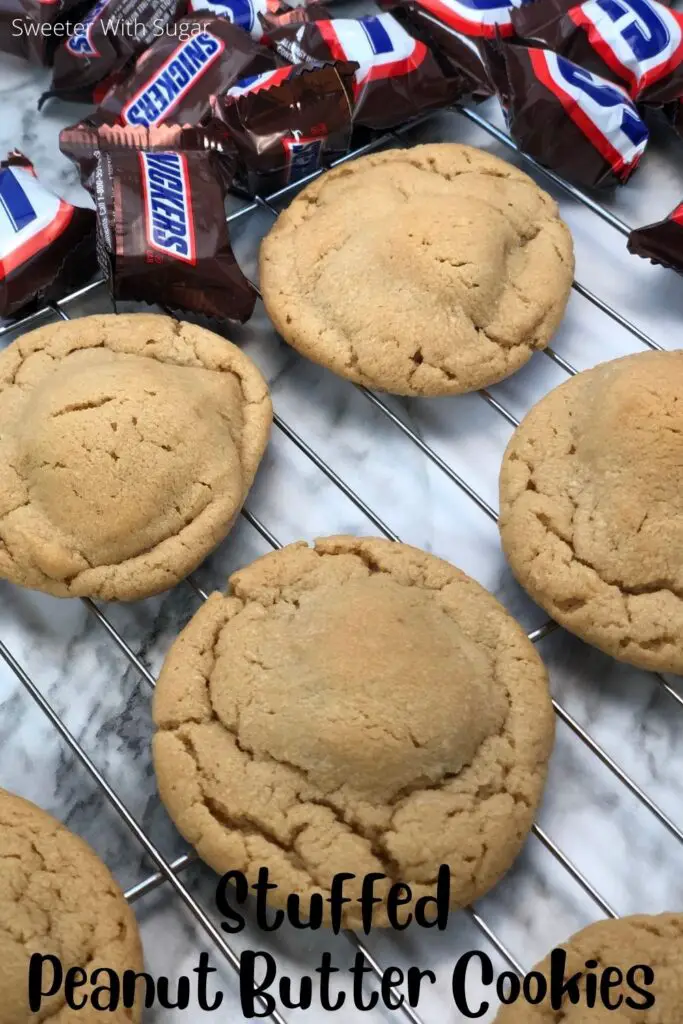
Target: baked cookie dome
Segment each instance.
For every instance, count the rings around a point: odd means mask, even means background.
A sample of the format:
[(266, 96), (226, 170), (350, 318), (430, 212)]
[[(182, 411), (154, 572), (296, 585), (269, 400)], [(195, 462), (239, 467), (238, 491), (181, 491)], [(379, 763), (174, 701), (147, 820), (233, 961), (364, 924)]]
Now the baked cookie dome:
[(281, 336), (304, 356), (355, 382), (401, 395), (454, 395), (487, 386), (510, 375), (548, 343), (563, 316), (573, 277), (573, 244), (568, 228), (560, 219), (555, 201), (520, 170), (482, 150), (459, 144), (432, 144), (369, 155), (337, 167), (307, 186), (281, 214), (260, 248), (260, 280), (265, 306)]
[[(85, 842), (35, 805), (0, 788), (0, 1024), (24, 1024), (56, 1019), (61, 1024), (93, 1023), (104, 1015), (90, 1006), (73, 1011), (64, 1003), (63, 990), (44, 1000), (40, 1011), (34, 1014), (29, 1012), (27, 982), (31, 954), (54, 955), (61, 961), (65, 976), (69, 967), (82, 967), (90, 974), (99, 967), (109, 968), (121, 976), (125, 970), (141, 971), (144, 963), (135, 917), (107, 868)], [(142, 1000), (133, 1009), (120, 1008), (105, 1014), (111, 1024), (137, 1024), (142, 1018)], [(77, 990), (77, 998), (84, 999), (94, 987), (88, 983)]]
[[(154, 697), (154, 762), (161, 797), (181, 833), (216, 871), (241, 870), (251, 877), (264, 864), (279, 887), (271, 898), (282, 907), (289, 893), (327, 892), (334, 872), (355, 872), (348, 893), (358, 895), (364, 874), (377, 871), (411, 886), (414, 898), (433, 893), (440, 864), (450, 865), (452, 905), (461, 906), (485, 893), (510, 866), (524, 842), (541, 795), (554, 734), (554, 720), (543, 663), (519, 626), (487, 591), (449, 563), (412, 547), (383, 540), (336, 537), (317, 541), (312, 548), (301, 542), (262, 558), (230, 577), (227, 595), (214, 594), (197, 613), (168, 653)], [(359, 907), (352, 903), (345, 909), (347, 927), (359, 926)], [(375, 924), (387, 924), (383, 906), (375, 909)]]
[[(600, 921), (580, 931), (560, 945), (567, 951), (566, 979), (581, 971), (584, 976), (589, 972), (586, 961), (598, 964), (590, 973), (600, 976), (607, 967), (614, 967), (622, 972), (624, 983), (611, 985), (607, 993), (611, 1006), (607, 1007), (601, 996), (598, 982), (597, 999), (593, 1007), (587, 1004), (585, 979), (579, 983), (580, 1002), (572, 1004), (569, 998), (565, 998), (560, 1010), (553, 1010), (548, 999), (534, 1006), (521, 997), (516, 1003), (500, 1009), (494, 1024), (568, 1024), (602, 1024), (646, 1021), (650, 1024), (678, 1024), (681, 1018), (683, 963), (683, 914), (664, 913), (659, 915), (636, 915), (615, 920)], [(550, 979), (550, 960), (549, 956), (533, 969)], [(651, 968), (654, 972), (654, 982), (647, 986), (642, 969), (633, 971), (639, 965)], [(643, 993), (654, 996), (654, 1003), (645, 1008)], [(629, 983), (629, 974), (637, 990)], [(609, 976), (615, 981), (616, 973)]]
[(683, 352), (646, 352), (614, 360), (580, 373), (549, 393), (529, 412), (507, 446), (500, 479), (500, 529), (504, 549), (517, 580), (550, 615), (569, 630), (618, 659), (649, 669), (683, 673), (683, 491), (680, 474), (683, 463)]
[(235, 346), (203, 328), (154, 314), (93, 316), (46, 326), (21, 337), (0, 354), (0, 577), (58, 596), (92, 596), (133, 601), (173, 586), (199, 564), (228, 532), (247, 494), (267, 442), (272, 414), (267, 387), (257, 367)]

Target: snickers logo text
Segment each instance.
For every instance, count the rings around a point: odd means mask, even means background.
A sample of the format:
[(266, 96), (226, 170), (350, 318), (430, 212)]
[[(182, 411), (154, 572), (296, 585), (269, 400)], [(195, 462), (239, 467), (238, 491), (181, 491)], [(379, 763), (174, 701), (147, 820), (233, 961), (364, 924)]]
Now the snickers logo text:
[(683, 15), (649, 0), (590, 0), (569, 11), (569, 16), (575, 24), (584, 29), (592, 46), (608, 66), (629, 85), (630, 94), (634, 98), (644, 89), (668, 74), (683, 58)]
[(17, 269), (60, 236), (71, 220), (74, 208), (43, 187), (29, 169), (21, 167), (8, 167), (0, 171), (0, 281)]
[[(411, 36), (389, 12), (375, 16), (370, 16), (357, 19), (338, 19), (316, 22), (316, 26), (329, 47), (332, 57), (336, 60), (357, 62), (359, 67), (355, 74), (355, 86), (356, 92), (369, 81), (405, 75), (416, 69), (428, 55), (425, 45)], [(298, 33), (303, 34), (308, 26), (302, 25)]]
[(648, 130), (625, 90), (609, 82), (550, 51), (533, 49), (529, 53), (534, 72), (540, 81), (559, 99), (569, 116), (611, 166), (616, 176), (625, 180), (641, 158), (648, 140)]
[(207, 31), (203, 31), (182, 42), (147, 83), (135, 94), (122, 110), (121, 117), (124, 124), (153, 127), (163, 122), (177, 106), (192, 87), (220, 57), (225, 47), (224, 42)]
[(69, 38), (66, 42), (66, 50), (74, 56), (84, 58), (90, 58), (99, 56), (99, 52), (93, 44), (92, 37), (95, 24), (109, 4), (110, 0), (99, 0), (92, 9), (77, 26), (77, 30)]
[(171, 152), (153, 153), (140, 152), (140, 157), (145, 209), (145, 226), (147, 242), (152, 249), (169, 257), (194, 265), (196, 261), (196, 247), (187, 157), (180, 153)]

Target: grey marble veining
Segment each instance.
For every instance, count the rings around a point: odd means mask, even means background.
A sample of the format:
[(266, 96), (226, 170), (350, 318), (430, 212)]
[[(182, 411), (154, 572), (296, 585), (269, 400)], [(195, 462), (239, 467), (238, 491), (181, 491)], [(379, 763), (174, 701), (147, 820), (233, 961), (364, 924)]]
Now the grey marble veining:
[[(395, 535), (454, 561), (492, 590), (529, 630), (545, 619), (514, 583), (501, 554), (495, 523), (359, 390), (297, 356), (275, 337), (260, 304), (251, 322), (228, 333), (258, 362), (270, 381), (277, 412)], [(0, 637), (164, 856), (173, 859), (187, 850), (159, 803), (149, 756), (151, 687), (83, 603), (35, 595), (0, 582)], [(682, 845), (565, 724), (560, 723), (539, 825), (618, 913), (683, 909)], [(683, 827), (681, 796), (683, 710), (652, 675), (625, 668), (559, 630), (540, 643), (557, 700), (673, 822)], [(0, 784), (38, 802), (86, 838), (107, 862), (123, 887), (130, 887), (153, 871), (152, 863), (100, 790), (4, 663), (0, 661)], [(523, 966), (529, 966), (556, 942), (603, 913), (537, 838), (531, 836), (515, 867), (477, 910)], [(623, 236), (555, 189), (576, 241), (578, 279), (667, 347), (677, 346), (683, 306), (681, 278), (628, 255)], [(281, 543), (337, 532), (378, 533), (378, 527), (282, 432), (276, 429), (247, 506)], [(415, 401), (382, 398), (391, 411), (496, 509), (498, 467), (512, 427), (478, 396)], [(83, 109), (54, 101), (39, 116), (35, 104), (49, 76), (5, 58), (0, 69), (0, 152), (19, 146), (34, 160), (41, 178), (68, 198), (86, 202), (71, 165), (58, 153), (57, 130), (76, 120)], [(460, 1020), (449, 993), (449, 972), (462, 951), (485, 948), (501, 970), (505, 965), (465, 913), (454, 915), (447, 933), (372, 934), (367, 943), (383, 964), (432, 966), (439, 984), (426, 989), (418, 1011), (424, 1021)], [(209, 941), (167, 884), (135, 902), (151, 973), (174, 976), (191, 970)], [(131, 605), (101, 607), (109, 621), (152, 677), (157, 674), (168, 646), (199, 605), (197, 594), (185, 583), (168, 594)], [(602, 201), (630, 225), (656, 220), (681, 200), (683, 142), (656, 126), (651, 150), (632, 184)], [(640, 341), (575, 293), (553, 348), (578, 369), (642, 347)], [(267, 937), (252, 930), (231, 939), (235, 949), (260, 948), (276, 952), (283, 972), (296, 976), (316, 966), (323, 950), (331, 950), (339, 967), (349, 966), (354, 952), (344, 938), (286, 930)], [(242, 517), (230, 536), (194, 575), (206, 591), (222, 587), (229, 572), (270, 549), (265, 539)], [(517, 417), (566, 374), (545, 355), (539, 353), (518, 375), (490, 390)], [(447, 113), (410, 134), (413, 141), (436, 138), (473, 142), (509, 158), (510, 152), (456, 113)], [(261, 211), (235, 223), (232, 240), (245, 271), (255, 278), (258, 241), (271, 225), (269, 213)], [(182, 880), (217, 922), (213, 899), (215, 876), (199, 864), (186, 870)], [(223, 959), (214, 955), (226, 1001), (221, 1020), (237, 1007), (237, 982)], [(73, 316), (110, 308), (106, 297), (100, 291), (68, 307)], [(185, 1013), (150, 1011), (148, 1021), (201, 1020), (205, 1016), (196, 1007)], [(389, 1017), (385, 1010), (359, 1015), (349, 1004), (334, 1017), (341, 1022)], [(494, 104), (483, 111), (500, 124)]]

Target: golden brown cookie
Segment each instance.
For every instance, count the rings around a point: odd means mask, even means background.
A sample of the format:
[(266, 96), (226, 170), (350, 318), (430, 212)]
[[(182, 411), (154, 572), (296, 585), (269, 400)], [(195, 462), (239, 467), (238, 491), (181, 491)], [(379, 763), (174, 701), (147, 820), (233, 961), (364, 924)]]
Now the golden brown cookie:
[(326, 173), (304, 189), (283, 213), (261, 245), (260, 282), (267, 311), (283, 338), (306, 357), (359, 384), (402, 395), (445, 395), (471, 391), (507, 377), (548, 344), (564, 313), (573, 275), (573, 243), (568, 229), (559, 217), (556, 202), (519, 169), (482, 150), (459, 144), (431, 144), (363, 157)]
[(518, 580), (544, 609), (566, 628), (620, 660), (651, 669), (683, 673), (683, 492), (679, 483), (683, 455), (683, 352), (646, 352), (611, 361), (577, 375), (548, 394), (528, 413), (508, 445), (500, 477), (500, 524), (503, 547)]
[[(412, 547), (383, 540), (333, 536), (308, 547), (303, 541), (262, 558), (230, 577), (227, 595), (214, 594), (194, 617), (169, 652), (154, 697), (154, 761), (161, 797), (180, 831), (217, 872), (239, 869), (251, 876), (264, 864), (279, 887), (271, 899), (282, 907), (288, 893), (328, 892), (334, 872), (356, 873), (348, 895), (357, 897), (364, 874), (378, 872), (411, 885), (414, 898), (433, 893), (439, 864), (451, 865), (453, 907), (475, 900), (505, 874), (524, 843), (543, 789), (555, 726), (543, 663), (519, 626), (487, 591), (449, 563)], [(358, 926), (358, 907), (352, 903), (345, 913), (347, 926)], [(375, 924), (386, 924), (383, 908), (376, 911)]]
[(135, 600), (171, 587), (191, 571), (226, 536), (248, 492), (266, 444), (272, 417), (267, 387), (258, 369), (236, 346), (200, 327), (152, 314), (94, 316), (48, 325), (22, 337), (0, 354), (0, 577), (59, 596), (97, 596), (107, 599)]
[[(580, 1002), (572, 1003), (566, 995), (559, 1009), (553, 1010), (548, 996), (536, 1006), (522, 998), (499, 1011), (495, 1019), (496, 1024), (594, 1024), (616, 1024), (620, 1021), (640, 1024), (680, 1024), (683, 1001), (683, 914), (667, 913), (658, 915), (638, 915), (615, 920), (604, 920), (584, 928), (560, 946), (567, 951), (565, 974), (567, 979), (581, 971), (578, 989)], [(550, 981), (550, 957), (534, 967)], [(654, 979), (649, 984), (642, 967), (654, 970)], [(616, 968), (605, 981), (606, 968)], [(587, 1005), (592, 992), (596, 1001), (593, 1006)], [(588, 975), (593, 975), (597, 981), (588, 983)], [(532, 985), (532, 994), (538, 990)]]
[[(61, 962), (65, 974), (70, 967), (86, 968), (88, 975), (99, 967), (107, 967), (120, 974), (127, 970), (142, 971), (143, 958), (135, 917), (107, 868), (85, 842), (35, 805), (0, 788), (0, 1024), (26, 1024), (50, 1019), (63, 1024), (95, 1024), (105, 1018), (113, 1024), (128, 1024), (141, 1021), (141, 1006), (102, 1013), (89, 1004), (81, 1010), (71, 1010), (65, 1003), (63, 990), (44, 1000), (39, 1013), (29, 1014), (27, 991), (29, 960), (34, 953), (56, 956)], [(75, 990), (76, 999), (88, 996), (93, 987), (89, 983)], [(51, 979), (49, 967), (45, 968), (46, 983)], [(106, 977), (100, 977), (99, 984), (106, 984)]]

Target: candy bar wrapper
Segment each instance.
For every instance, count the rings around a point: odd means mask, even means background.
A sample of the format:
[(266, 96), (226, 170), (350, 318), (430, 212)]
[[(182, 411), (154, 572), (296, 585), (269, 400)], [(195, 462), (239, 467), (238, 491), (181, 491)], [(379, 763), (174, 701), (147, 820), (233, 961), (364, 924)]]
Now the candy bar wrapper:
[(477, 99), (483, 99), (495, 94), (495, 88), (489, 77), (485, 53), (487, 40), (511, 37), (514, 33), (511, 14), (519, 0), (469, 0), (465, 3), (460, 0), (381, 0), (382, 6), (402, 15), (406, 22), (415, 29), (423, 33), (452, 76), (463, 79), (462, 91)]
[(64, 293), (86, 283), (92, 275), (95, 261), (95, 213), (91, 210), (74, 206), (59, 197), (41, 184), (30, 161), (15, 150), (0, 166), (0, 316), (6, 317), (36, 304), (61, 298)]
[(563, 0), (537, 0), (512, 11), (512, 23), (519, 37), (548, 47), (560, 55), (606, 79), (620, 83), (634, 101), (658, 105), (672, 101), (683, 95), (683, 13), (671, 10), (656, 0), (592, 0), (580, 3)]
[(352, 62), (358, 65), (353, 84), (354, 123), (367, 128), (382, 130), (396, 126), (424, 113), (442, 107), (453, 101), (452, 86), (425, 43), (411, 35), (389, 12), (357, 19), (315, 20), (267, 31), (269, 42), (283, 59), (292, 64), (309, 63)]
[(0, 0), (0, 51), (24, 58), (41, 65), (47, 66), (51, 65), (55, 49), (66, 35), (65, 21), (77, 19), (83, 8), (88, 6), (81, 0)]
[(664, 220), (632, 230), (628, 238), (627, 245), (629, 252), (648, 259), (654, 264), (663, 265), (683, 274), (683, 203), (680, 203)]
[(185, 13), (186, 0), (97, 0), (79, 20), (77, 29), (55, 51), (52, 86), (42, 99), (52, 96), (87, 102), (92, 101), (97, 94), (98, 85), (113, 76), (164, 32), (165, 27)]
[(262, 25), (263, 35), (263, 42), (270, 44), (269, 34), (277, 29), (312, 21), (329, 20), (332, 16), (328, 8), (318, 2), (312, 2), (297, 7), (293, 7), (285, 3), (281, 3), (278, 7), (265, 13), (259, 13), (259, 19)]
[(349, 150), (352, 122), (353, 81), (356, 65), (347, 63), (317, 67), (302, 65), (277, 69), (233, 86), (225, 96), (214, 98), (214, 115), (226, 124), (238, 154), (240, 179), (251, 194), (266, 195), (306, 177)]
[(77, 156), (95, 154), (95, 167), (86, 182), (96, 202), (98, 230), (98, 259), (114, 300), (132, 300), (165, 305), (171, 309), (213, 318), (246, 321), (253, 311), (256, 293), (238, 266), (231, 247), (225, 215), (225, 198), (235, 165), (225, 127), (215, 123), (205, 128), (162, 127), (149, 129), (102, 126), (98, 129), (81, 127), (64, 130), (70, 134), (67, 148)]
[(245, 31), (224, 18), (208, 18), (188, 22), (182, 19), (167, 28), (165, 34), (137, 59), (134, 69), (125, 82), (109, 91), (90, 121), (93, 125), (114, 124), (153, 128), (163, 124), (198, 125), (210, 114), (211, 96), (222, 94), (239, 80), (272, 69), (281, 63), (272, 52), (255, 42)]
[(271, 15), (276, 16), (281, 13), (286, 14), (291, 11), (301, 12), (305, 11), (306, 7), (293, 8), (283, 7), (281, 0), (189, 0), (189, 9), (192, 14), (206, 15), (210, 13), (216, 16), (222, 16), (241, 28), (257, 41), (261, 40), (264, 32), (263, 19)]
[(600, 77), (551, 51), (508, 43), (496, 44), (487, 45), (487, 61), (491, 78), (496, 85), (511, 134), (523, 151), (571, 182), (589, 188), (607, 187), (625, 183), (637, 167), (648, 143), (648, 130), (637, 109), (623, 88)]

